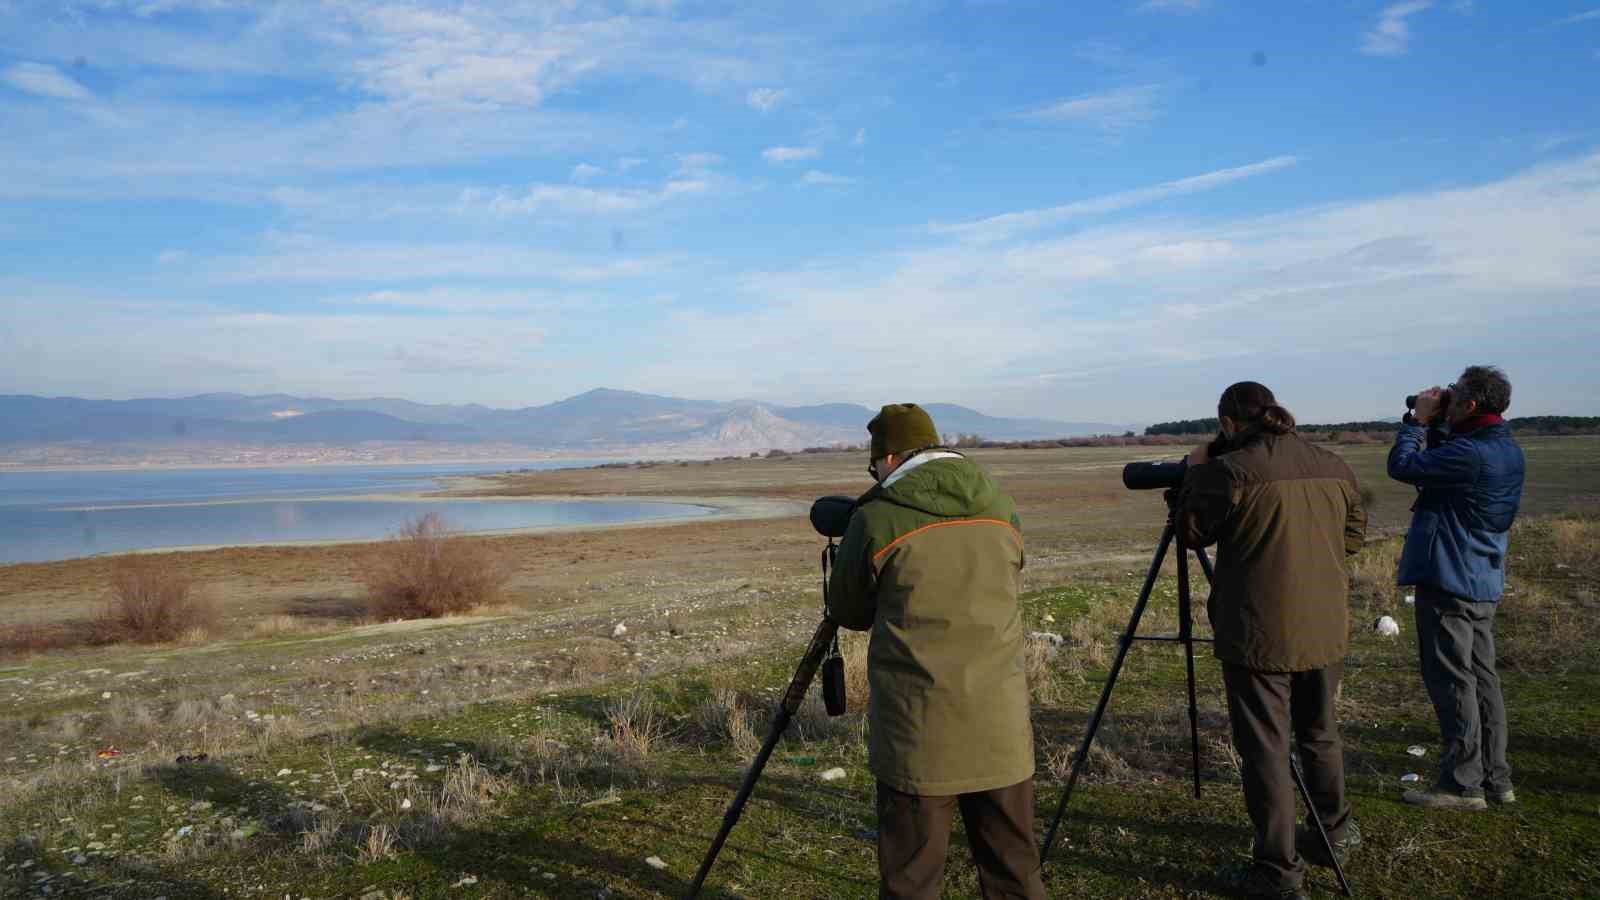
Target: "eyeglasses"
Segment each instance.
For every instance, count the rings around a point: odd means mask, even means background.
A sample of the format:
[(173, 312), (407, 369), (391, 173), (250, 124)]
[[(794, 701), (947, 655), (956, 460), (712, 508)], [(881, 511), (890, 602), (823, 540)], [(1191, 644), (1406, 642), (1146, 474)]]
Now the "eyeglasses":
[(875, 481), (881, 480), (877, 470), (881, 457), (880, 459), (870, 461), (867, 470), (869, 474), (873, 479)]

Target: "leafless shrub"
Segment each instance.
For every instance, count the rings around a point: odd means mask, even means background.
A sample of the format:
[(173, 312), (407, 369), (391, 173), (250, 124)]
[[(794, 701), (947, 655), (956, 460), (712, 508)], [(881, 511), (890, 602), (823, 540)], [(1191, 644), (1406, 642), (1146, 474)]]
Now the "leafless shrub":
[(741, 757), (752, 757), (761, 744), (750, 721), (750, 712), (741, 701), (737, 691), (729, 685), (714, 685), (710, 694), (697, 711), (697, 719), (702, 732), (716, 740), (725, 742)]
[(1063, 655), (1061, 648), (1050, 640), (1030, 636), (1024, 642), (1024, 666), (1030, 693), (1035, 704), (1055, 703), (1061, 699), (1063, 690), (1056, 674), (1054, 664), (1057, 657)]
[(509, 575), (504, 566), (484, 542), (450, 534), (438, 514), (429, 513), (405, 525), (394, 537), (378, 545), (366, 562), (361, 577), (367, 587), (371, 614), (381, 620), (432, 618), (461, 613), (495, 600)]
[(213, 604), (193, 598), (191, 580), (175, 567), (170, 558), (152, 555), (135, 555), (117, 560), (112, 569), (111, 595), (96, 625), (97, 639), (102, 642), (132, 641), (146, 643), (173, 641), (188, 637), (191, 641), (197, 636), (202, 640), (217, 629), (218, 615)]
[(868, 706), (871, 694), (871, 688), (868, 670), (868, 654), (870, 639), (866, 633), (856, 632), (842, 632), (839, 639), (841, 654), (845, 662), (845, 675), (847, 702), (850, 709), (865, 710)]

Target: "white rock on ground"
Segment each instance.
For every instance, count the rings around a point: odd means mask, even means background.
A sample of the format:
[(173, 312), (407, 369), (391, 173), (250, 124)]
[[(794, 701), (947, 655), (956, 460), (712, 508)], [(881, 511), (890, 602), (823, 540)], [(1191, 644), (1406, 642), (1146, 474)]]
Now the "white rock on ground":
[(667, 868), (667, 864), (659, 856), (650, 856), (644, 861), (654, 869), (663, 870)]
[(820, 778), (825, 781), (833, 781), (845, 778), (847, 774), (844, 768), (836, 767), (826, 770), (820, 774)]
[(623, 636), (627, 633), (625, 622), (618, 622), (612, 630), (612, 638), (619, 638)]

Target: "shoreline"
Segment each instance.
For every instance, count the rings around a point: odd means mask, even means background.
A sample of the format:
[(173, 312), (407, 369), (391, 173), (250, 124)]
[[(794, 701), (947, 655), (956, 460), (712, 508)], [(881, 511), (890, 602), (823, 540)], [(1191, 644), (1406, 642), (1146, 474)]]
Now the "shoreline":
[[(528, 535), (606, 531), (675, 526), (684, 524), (784, 518), (804, 515), (809, 504), (795, 500), (741, 496), (608, 495), (604, 496), (540, 495), (484, 497), (414, 496), (395, 495), (394, 500), (429, 500), (652, 503), (699, 507), (708, 511), (694, 515), (676, 515), (616, 522), (539, 525), (512, 528), (451, 532), (463, 537), (510, 537)], [(201, 552), (270, 547), (302, 547), (309, 548), (374, 544), (384, 542), (388, 537), (345, 539), (319, 539), (218, 544), (202, 544), (120, 550), (56, 560), (15, 561), (0, 564), (0, 570), (11, 567), (62, 564), (132, 555)], [(328, 500), (363, 499), (349, 496), (335, 496)], [(219, 501), (221, 502), (264, 502), (258, 501)]]
[(51, 465), (30, 463), (13, 465), (0, 462), (0, 475), (8, 473), (39, 474), (46, 473), (199, 470), (237, 470), (358, 467), (429, 467), (515, 464), (566, 461), (588, 464), (563, 468), (588, 468), (607, 463), (620, 461), (618, 456), (577, 456), (554, 454), (549, 456), (502, 457), (417, 461), (311, 461), (256, 463), (101, 463)]

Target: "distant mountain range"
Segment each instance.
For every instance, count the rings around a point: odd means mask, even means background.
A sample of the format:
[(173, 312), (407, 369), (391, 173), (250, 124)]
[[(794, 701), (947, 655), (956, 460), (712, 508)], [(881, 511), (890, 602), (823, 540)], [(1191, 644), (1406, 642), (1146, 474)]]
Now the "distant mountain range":
[[(274, 394), (257, 396), (222, 393), (167, 399), (104, 400), (0, 394), (0, 444), (222, 442), (240, 444), (407, 442), (495, 443), (554, 450), (604, 450), (620, 448), (696, 453), (737, 453), (864, 442), (866, 423), (876, 411), (858, 405), (841, 403), (787, 407), (744, 401), (727, 403), (693, 400), (600, 388), (547, 405), (503, 410), (479, 405), (435, 405), (388, 398), (342, 400)], [(994, 417), (955, 404), (925, 404), (941, 431), (952, 436), (963, 432), (997, 440), (1019, 440), (1123, 432), (1131, 425)]]

